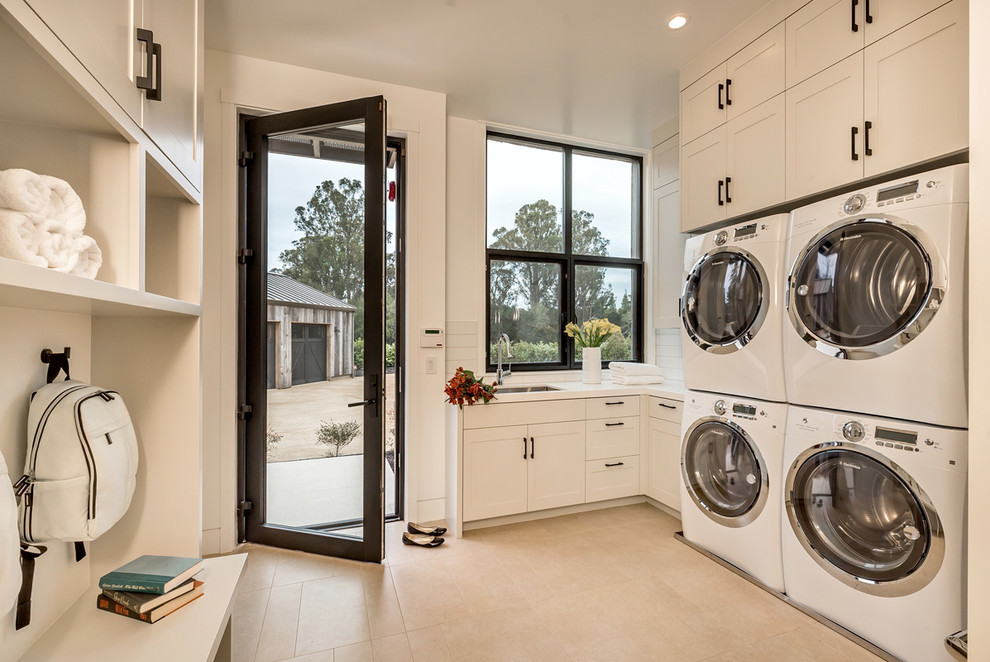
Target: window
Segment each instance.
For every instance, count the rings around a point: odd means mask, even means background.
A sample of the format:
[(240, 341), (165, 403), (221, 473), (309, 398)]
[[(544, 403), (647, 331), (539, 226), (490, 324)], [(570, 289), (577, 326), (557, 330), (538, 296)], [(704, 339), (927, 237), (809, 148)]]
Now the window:
[(487, 135), (487, 229), (489, 370), (496, 364), (495, 340), (504, 332), (511, 340), (513, 370), (579, 368), (581, 357), (563, 328), (568, 321), (582, 322), (594, 318), (607, 318), (622, 329), (602, 346), (603, 363), (612, 360), (642, 360), (643, 263), (642, 258), (642, 159), (631, 156), (493, 133)]

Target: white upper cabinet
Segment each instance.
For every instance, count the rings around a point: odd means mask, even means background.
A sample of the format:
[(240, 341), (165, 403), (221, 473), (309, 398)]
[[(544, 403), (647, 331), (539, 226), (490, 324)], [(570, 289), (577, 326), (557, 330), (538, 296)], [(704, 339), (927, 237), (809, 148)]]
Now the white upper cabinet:
[(680, 96), (680, 137), (682, 144), (686, 144), (726, 122), (725, 89), (726, 67), (724, 63), (685, 89)]
[(946, 3), (946, 0), (861, 0), (864, 4), (864, 22), (866, 26), (866, 43), (870, 44), (904, 26), (919, 17)]
[(727, 123), (726, 138), (726, 217), (733, 217), (776, 204), (783, 200), (785, 195), (784, 157), (785, 127), (785, 99), (783, 92)]
[(956, 0), (917, 20), (865, 49), (864, 123), (869, 122), (869, 146), (872, 154), (865, 159), (865, 176), (886, 172), (901, 166), (966, 148), (968, 144), (968, 22), (966, 3)]
[(864, 13), (861, 0), (813, 0), (786, 19), (786, 86), (790, 88), (865, 47)]
[(783, 23), (777, 26), (744, 48), (726, 62), (726, 87), (725, 91), (726, 107), (729, 121), (784, 91), (785, 85), (785, 31)]
[(786, 96), (786, 197), (791, 199), (821, 191), (863, 177), (863, 135), (861, 130), (863, 99), (863, 54), (860, 52), (787, 91)]
[(726, 218), (724, 183), (726, 152), (726, 127), (722, 126), (682, 147), (681, 158), (680, 201), (681, 215), (681, 231), (686, 232), (718, 222)]
[(654, 190), (676, 181), (679, 177), (679, 135), (674, 135), (653, 148), (652, 157), (652, 186)]

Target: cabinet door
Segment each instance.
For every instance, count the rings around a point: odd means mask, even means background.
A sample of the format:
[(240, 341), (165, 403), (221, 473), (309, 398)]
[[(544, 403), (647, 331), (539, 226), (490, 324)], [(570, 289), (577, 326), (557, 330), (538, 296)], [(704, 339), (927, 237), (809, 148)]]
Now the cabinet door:
[(174, 164), (184, 172), (194, 186), (200, 189), (202, 167), (200, 114), (201, 90), (202, 39), (199, 32), (202, 22), (199, 18), (200, 4), (198, 0), (144, 0), (144, 27), (153, 31), (156, 42), (162, 45), (162, 101), (145, 100), (143, 128)]
[(726, 86), (727, 120), (729, 121), (784, 91), (785, 87), (784, 24), (781, 23), (737, 53), (727, 61)]
[(785, 198), (785, 99), (782, 93), (727, 123), (726, 132), (727, 139), (726, 190), (727, 217), (735, 216), (783, 202)]
[(685, 250), (686, 235), (680, 232), (680, 191), (678, 181), (654, 191), (655, 208), (657, 217), (658, 255), (653, 279), (658, 292), (658, 304), (656, 308), (656, 327), (661, 328), (680, 328), (679, 303), (683, 278), (682, 264)]
[(510, 426), (501, 428), (489, 428), (464, 431), (463, 448), (463, 516), (465, 521), (476, 520), (527, 512), (527, 501), (528, 435), (526, 426)]
[(84, 2), (66, 2), (62, 0), (26, 0), (30, 6), (134, 121), (140, 123), (142, 94), (135, 86), (134, 77), (136, 50), (140, 50), (135, 31), (140, 22), (141, 0), (88, 0)]
[(868, 45), (889, 34), (942, 5), (946, 3), (946, 0), (864, 0), (864, 7), (866, 26), (866, 41)]
[(683, 146), (681, 154), (681, 177), (680, 181), (681, 203), (681, 232), (688, 232), (717, 222), (726, 218), (726, 207), (724, 201), (724, 184), (726, 149), (726, 130), (723, 126)]
[(865, 52), (864, 87), (864, 120), (872, 122), (868, 141), (873, 154), (865, 159), (865, 175), (869, 176), (968, 147), (968, 25), (966, 3), (955, 0), (868, 47)]
[(679, 488), (681, 479), (680, 466), (680, 424), (651, 417), (649, 424), (648, 439), (649, 466), (647, 495), (675, 510), (680, 511), (680, 495)]
[(688, 143), (726, 122), (725, 97), (724, 85), (726, 68), (724, 63), (682, 91), (680, 95), (680, 138), (683, 143)]
[(679, 177), (679, 136), (676, 135), (654, 147), (652, 155), (653, 167), (653, 189), (657, 189), (676, 181)]
[(858, 4), (853, 0), (813, 0), (786, 19), (786, 86), (790, 88), (863, 48), (865, 43), (864, 38), (862, 0)]
[(528, 426), (531, 440), (531, 455), (528, 468), (528, 511), (534, 511), (576, 504), (585, 502), (585, 461), (584, 454), (585, 438), (583, 421), (542, 424)]
[(786, 164), (785, 181), (787, 199), (793, 199), (863, 178), (862, 122), (863, 94), (863, 54), (860, 52), (786, 92)]

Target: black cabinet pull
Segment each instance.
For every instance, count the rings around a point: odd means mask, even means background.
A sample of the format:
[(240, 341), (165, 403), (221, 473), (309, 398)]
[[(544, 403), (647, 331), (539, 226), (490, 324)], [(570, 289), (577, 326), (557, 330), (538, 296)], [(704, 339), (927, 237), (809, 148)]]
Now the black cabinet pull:
[(723, 111), (724, 107), (723, 100), (722, 96), (724, 87), (723, 83), (718, 83), (718, 109)]
[(865, 21), (868, 25), (873, 23), (873, 19), (870, 8), (870, 0), (865, 0)]
[(525, 461), (527, 458), (527, 439), (524, 435), (523, 440), (523, 452), (522, 457)]
[[(145, 76), (136, 76), (135, 81), (137, 89), (146, 90), (146, 98), (155, 101), (162, 101), (162, 45), (154, 42), (154, 36), (152, 30), (137, 28), (137, 41), (145, 43)], [(151, 76), (154, 68), (155, 75)]]
[(856, 137), (858, 133), (858, 127), (853, 126), (851, 129), (851, 158), (854, 162), (859, 159), (859, 155), (856, 152)]
[(658, 402), (659, 406), (670, 409), (675, 409), (678, 408), (674, 405), (670, 405), (663, 403), (659, 403)]
[(725, 105), (731, 105), (732, 103), (730, 96), (730, 87), (732, 83), (731, 79), (727, 78), (725, 84)]
[(851, 30), (858, 33), (859, 27), (856, 21), (856, 8), (858, 5), (858, 0), (851, 0)]
[(611, 463), (607, 463), (603, 466), (608, 467), (622, 466), (625, 464), (624, 463), (620, 461), (621, 462)]
[(718, 182), (718, 205), (723, 207), (724, 203), (722, 197), (722, 188), (724, 184), (724, 181), (720, 179)]
[(872, 121), (864, 121), (864, 153), (867, 157), (872, 155), (872, 150), (869, 145), (870, 131), (872, 127)]
[(608, 427), (623, 426), (625, 422), (618, 422), (614, 423), (605, 423), (605, 426)]
[(605, 402), (604, 404), (607, 406), (617, 405), (621, 405), (624, 404), (624, 401), (619, 401), (615, 402)]
[(726, 176), (725, 181), (725, 203), (731, 203), (732, 201), (730, 194), (729, 186), (731, 182), (731, 177)]
[(530, 445), (531, 443), (530, 450), (530, 457), (531, 459), (535, 457), (535, 441), (534, 437), (530, 437)]

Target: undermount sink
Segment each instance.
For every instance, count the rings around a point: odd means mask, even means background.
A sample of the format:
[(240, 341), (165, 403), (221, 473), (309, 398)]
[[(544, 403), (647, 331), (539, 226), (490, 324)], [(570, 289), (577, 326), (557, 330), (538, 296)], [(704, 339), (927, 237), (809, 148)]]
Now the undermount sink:
[(517, 386), (501, 386), (496, 390), (496, 394), (525, 393), (559, 391), (563, 389), (547, 385), (519, 385)]

